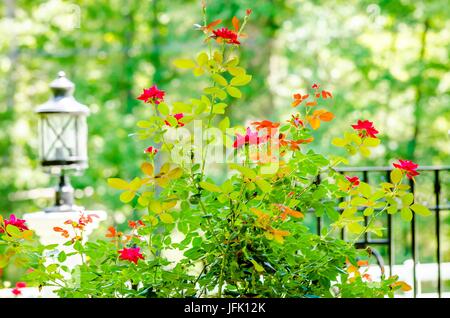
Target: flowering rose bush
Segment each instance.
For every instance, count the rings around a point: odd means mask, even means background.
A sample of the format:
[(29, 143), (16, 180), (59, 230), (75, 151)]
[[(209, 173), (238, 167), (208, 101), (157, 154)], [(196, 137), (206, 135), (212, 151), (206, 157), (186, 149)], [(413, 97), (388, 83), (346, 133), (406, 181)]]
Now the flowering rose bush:
[[(141, 163), (142, 174), (129, 181), (117, 177), (108, 180), (109, 186), (121, 191), (119, 199), (143, 215), (140, 220), (129, 220), (129, 231), (122, 233), (112, 226), (107, 231), (105, 240), (83, 243), (84, 226), (96, 216), (83, 214), (78, 221), (68, 220), (74, 231), (55, 228), (81, 258), (81, 264), (72, 269), (62, 264), (69, 255), (59, 251), (58, 261), (47, 265), (39, 258), (30, 264), (33, 269), (26, 277), (30, 284), (58, 286), (59, 295), (65, 297), (377, 297), (392, 296), (397, 289), (409, 290), (408, 284), (383, 274), (378, 281), (366, 273), (371, 249), (359, 250), (354, 246), (366, 232), (381, 236), (384, 230), (374, 220), (387, 213), (394, 214), (399, 211), (405, 220), (411, 220), (412, 214), (429, 215), (428, 209), (416, 202), (403, 180), (417, 176), (417, 164), (401, 159), (391, 174), (391, 180), (374, 187), (353, 176), (344, 176), (336, 171), (336, 166), (348, 162), (346, 156), (356, 155), (370, 156), (370, 149), (379, 145), (378, 132), (370, 120), (360, 120), (331, 143), (344, 149), (345, 156), (323, 156), (306, 147), (314, 140), (314, 131), (335, 120), (330, 102), (333, 94), (314, 83), (309, 92), (294, 92), (292, 106), (296, 112), (284, 122), (273, 122), (266, 120), (255, 121), (246, 127), (230, 127), (230, 120), (224, 114), (231, 100), (242, 98), (241, 88), (253, 79), (239, 63), (237, 50), (245, 37), (242, 32), (252, 11), (248, 10), (241, 23), (236, 17), (231, 21), (232, 29), (220, 26), (220, 19), (208, 24), (205, 13), (203, 25), (198, 27), (204, 34), (209, 49), (198, 54), (194, 60), (182, 58), (174, 61), (176, 67), (192, 71), (194, 76), (206, 78), (209, 83), (196, 97), (182, 101), (166, 101), (171, 95), (155, 85), (147, 89), (138, 97), (148, 109), (148, 116), (137, 121), (138, 130), (135, 136), (150, 143), (144, 151), (146, 160)], [(3, 240), (14, 245), (13, 234), (24, 233), (28, 230), (15, 221), (2, 222)], [(328, 219), (330, 224), (320, 233), (314, 234), (305, 223), (307, 212)], [(218, 163), (228, 170), (224, 182), (219, 182), (210, 176), (209, 165)], [(350, 233), (350, 242), (337, 238), (342, 229)], [(35, 249), (36, 255), (54, 246)]]

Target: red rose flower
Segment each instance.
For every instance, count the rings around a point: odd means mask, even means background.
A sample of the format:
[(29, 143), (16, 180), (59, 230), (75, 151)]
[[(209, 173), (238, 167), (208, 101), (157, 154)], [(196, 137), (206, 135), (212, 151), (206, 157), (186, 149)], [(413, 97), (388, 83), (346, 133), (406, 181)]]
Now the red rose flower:
[[(26, 221), (21, 219), (15, 218), (17, 217), (13, 214), (11, 214), (9, 218), (4, 220), (4, 227), (6, 228), (7, 225), (12, 225), (18, 228), (19, 228), (20, 231), (29, 230), (29, 229), (25, 224)], [(3, 233), (4, 231), (1, 227), (0, 229), (0, 233)]]
[(394, 167), (399, 169), (405, 171), (407, 176), (409, 179), (413, 179), (413, 177), (418, 175), (421, 174), (417, 172), (416, 169), (418, 168), (418, 164), (415, 163), (409, 160), (401, 160), (400, 158), (399, 163), (393, 163), (393, 165)]
[(136, 99), (144, 101), (146, 103), (151, 103), (158, 104), (164, 100), (165, 92), (161, 90), (158, 89), (156, 85), (153, 85), (153, 86), (147, 89), (143, 89), (143, 93)]
[(252, 11), (252, 9), (247, 9), (246, 11), (246, 15), (249, 16), (251, 15)]
[[(177, 120), (177, 127), (183, 127), (185, 124), (184, 123), (180, 121), (183, 117), (184, 119), (184, 115), (183, 113), (179, 113), (172, 116)], [(165, 123), (167, 126), (171, 126), (171, 124), (167, 121), (165, 121)]]
[(12, 293), (16, 296), (18, 296), (22, 294), (22, 293), (18, 288), (14, 288), (13, 290), (12, 288)]
[(227, 28), (219, 28), (221, 29), (213, 30), (213, 35), (211, 36), (217, 40), (222, 41), (223, 41), (228, 44), (235, 44), (239, 45), (240, 43), (238, 40), (238, 34), (235, 32)]
[(352, 177), (346, 176), (344, 177), (351, 183), (352, 187), (355, 187), (359, 185), (360, 183), (360, 181), (358, 177), (356, 176)]
[(20, 288), (24, 288), (26, 287), (26, 283), (24, 282), (19, 282), (15, 284), (17, 285), (16, 286), (11, 292), (16, 296), (18, 296), (22, 294), (22, 293), (20, 289)]
[(25, 288), (26, 287), (26, 283), (24, 282), (17, 282), (16, 284), (16, 288)]
[(148, 153), (149, 154), (154, 155), (158, 153), (158, 149), (155, 148), (151, 146), (147, 148), (144, 151), (144, 153)]
[(140, 252), (140, 248), (138, 247), (135, 247), (131, 248), (122, 248), (124, 249), (117, 251), (120, 253), (120, 257), (119, 255), (120, 260), (127, 260), (136, 264), (137, 264), (138, 260), (140, 259), (144, 259), (143, 255)]
[(363, 120), (365, 121), (358, 120), (357, 124), (353, 125), (351, 125), (353, 129), (357, 130), (358, 132), (360, 137), (364, 137), (369, 136), (367, 137), (377, 138), (376, 135), (380, 132), (373, 127), (373, 122), (367, 121), (369, 120)]

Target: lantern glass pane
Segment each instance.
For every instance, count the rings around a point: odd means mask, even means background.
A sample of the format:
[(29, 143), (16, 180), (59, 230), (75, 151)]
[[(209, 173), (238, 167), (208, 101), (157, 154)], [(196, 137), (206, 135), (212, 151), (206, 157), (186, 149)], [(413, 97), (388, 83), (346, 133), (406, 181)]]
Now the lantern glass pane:
[(41, 136), (40, 145), (40, 156), (43, 163), (50, 165), (70, 165), (86, 159), (86, 137), (87, 137), (85, 116), (81, 116), (73, 114), (50, 113), (41, 115), (40, 126), (40, 132)]
[(86, 116), (81, 115), (76, 117), (76, 121), (77, 141), (77, 154), (79, 159), (85, 161), (87, 161), (87, 143), (88, 133)]

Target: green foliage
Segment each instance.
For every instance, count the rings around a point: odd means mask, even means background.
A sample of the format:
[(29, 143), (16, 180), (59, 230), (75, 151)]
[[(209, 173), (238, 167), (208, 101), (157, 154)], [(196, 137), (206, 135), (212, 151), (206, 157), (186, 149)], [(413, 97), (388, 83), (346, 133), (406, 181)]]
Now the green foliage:
[[(347, 159), (330, 160), (312, 149), (304, 150), (295, 141), (311, 139), (313, 132), (320, 124), (320, 120), (306, 110), (301, 115), (312, 127), (280, 126), (291, 143), (281, 149), (286, 155), (275, 173), (262, 173), (262, 164), (251, 162), (244, 146), (245, 162), (238, 164), (229, 164), (228, 168), (233, 171), (220, 186), (208, 178), (205, 168), (206, 151), (197, 167), (189, 162), (156, 164), (152, 156), (141, 167), (141, 177), (130, 177), (138, 174), (138, 166), (133, 159), (143, 149), (125, 139), (132, 127), (122, 114), (132, 114), (139, 118), (137, 138), (160, 143), (162, 152), (170, 153), (177, 144), (167, 142), (168, 126), (178, 127), (178, 122), (171, 114), (184, 113), (183, 124), (188, 125), (194, 119), (202, 119), (204, 128), (210, 128), (218, 119), (220, 130), (226, 130), (239, 116), (230, 116), (231, 109), (238, 109), (237, 99), (244, 105), (253, 97), (256, 103), (262, 104), (258, 98), (264, 90), (270, 95), (265, 79), (269, 71), (253, 72), (258, 66), (250, 65), (251, 75), (242, 67), (232, 47), (220, 42), (216, 47), (209, 38), (210, 52), (202, 52), (193, 60), (164, 57), (183, 70), (190, 70), (196, 78), (193, 85), (205, 84), (203, 90), (191, 99), (185, 97), (193, 88), (187, 85), (177, 97), (184, 101), (145, 106), (144, 110), (136, 109), (129, 93), (133, 86), (131, 78), (138, 77), (138, 66), (149, 67), (142, 60), (152, 57), (155, 69), (154, 82), (167, 84), (175, 72), (167, 69), (162, 78), (159, 72), (163, 63), (155, 46), (150, 56), (133, 57), (128, 51), (121, 56), (127, 66), (124, 77), (116, 67), (111, 70), (112, 79), (95, 91), (93, 102), (103, 105), (92, 118), (93, 138), (98, 137), (106, 151), (93, 149), (93, 161), (111, 169), (94, 169), (80, 182), (85, 185), (94, 184), (97, 179), (105, 180), (113, 188), (122, 191), (119, 197), (124, 206), (143, 212), (142, 225), (132, 226), (127, 234), (111, 233), (109, 240), (84, 243), (75, 236), (67, 242), (84, 261), (71, 272), (73, 279), (63, 280), (61, 275), (70, 271), (58, 263), (45, 266), (39, 260), (32, 265), (35, 269), (28, 277), (32, 283), (59, 285), (59, 295), (69, 297), (200, 297), (206, 295), (222, 297), (250, 296), (275, 297), (376, 297), (391, 296), (396, 287), (397, 277), (383, 277), (380, 283), (372, 283), (359, 276), (351, 276), (348, 269), (356, 263), (357, 252), (352, 244), (367, 231), (380, 236), (384, 229), (377, 227), (375, 220), (386, 213), (400, 213), (405, 220), (411, 220), (412, 212), (422, 215), (430, 214), (426, 208), (416, 203), (403, 183), (404, 175), (399, 169), (392, 172), (391, 182), (374, 187), (364, 183), (354, 186), (335, 172), (334, 167)], [(333, 140), (333, 145), (345, 148), (349, 156), (359, 153), (365, 158), (380, 143), (378, 138), (362, 138), (354, 133), (345, 133), (343, 138)], [(303, 222), (303, 215), (312, 209), (318, 217), (326, 214), (334, 223), (322, 233), (312, 234)], [(2, 238), (9, 252), (12, 245), (27, 249), (24, 233), (8, 225)], [(135, 263), (118, 258), (118, 250), (140, 246), (144, 259)], [(270, 34), (281, 27), (277, 9), (269, 16)], [(334, 237), (343, 228), (356, 235), (354, 242), (345, 242)], [(177, 262), (169, 259), (165, 251), (174, 249), (181, 251), (184, 257)], [(123, 33), (118, 40), (112, 33), (106, 38), (114, 44), (128, 41), (130, 35)], [(109, 87), (116, 84), (126, 93), (122, 100)], [(357, 97), (368, 88), (359, 83), (351, 89)], [(139, 16), (140, 8), (136, 3), (130, 12), (131, 20)], [(341, 103), (354, 101), (355, 96), (337, 96)], [(272, 53), (262, 49), (260, 53), (267, 64)], [(343, 214), (336, 212), (336, 201), (342, 198)], [(273, 101), (259, 110), (263, 113), (274, 108)], [(361, 75), (369, 77), (368, 65), (363, 65)], [(62, 263), (68, 255), (60, 253), (57, 260)], [(121, 112), (117, 111), (121, 101), (127, 108)], [(155, 19), (157, 29), (168, 30)], [(358, 54), (367, 54), (359, 42)], [(118, 175), (123, 168), (124, 179), (111, 177)], [(265, 15), (261, 8), (254, 13), (261, 17)], [(182, 235), (180, 241), (173, 238), (174, 232)], [(89, 85), (81, 86), (81, 92), (87, 93)], [(104, 202), (118, 202), (105, 195)], [(1, 255), (0, 264), (10, 263)], [(122, 21), (122, 15), (116, 13), (115, 20)], [(364, 216), (369, 217), (368, 225), (363, 225)], [(120, 65), (117, 58), (109, 63)], [(280, 14), (287, 14), (288, 10), (279, 10)], [(14, 246), (13, 255), (20, 255)], [(154, 35), (155, 44), (161, 39)], [(269, 34), (268, 41), (275, 41)], [(364, 64), (368, 57), (361, 57)], [(318, 184), (319, 177), (325, 180)]]

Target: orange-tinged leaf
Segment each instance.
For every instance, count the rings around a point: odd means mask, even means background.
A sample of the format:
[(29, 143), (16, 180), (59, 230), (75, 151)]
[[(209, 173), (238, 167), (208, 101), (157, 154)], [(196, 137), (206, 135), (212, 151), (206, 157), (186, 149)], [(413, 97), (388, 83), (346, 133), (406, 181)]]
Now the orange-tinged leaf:
[(330, 121), (334, 118), (334, 114), (330, 112), (325, 112), (319, 115), (320, 120), (325, 121)]
[(398, 281), (392, 284), (391, 285), (392, 289), (393, 288), (400, 286), (400, 288), (401, 290), (406, 292), (412, 290), (412, 287), (410, 285), (403, 281)]
[(331, 92), (324, 90), (322, 90), (322, 97), (323, 99), (332, 98), (332, 96)]
[(311, 127), (315, 130), (319, 128), (320, 126), (320, 119), (314, 116), (307, 116), (306, 120), (310, 123)]
[(216, 26), (221, 23), (221, 19), (217, 19), (219, 20), (216, 20), (212, 22), (205, 27), (202, 27), (202, 28), (205, 33), (212, 32), (212, 31), (214, 28)]
[(31, 230), (24, 230), (22, 233), (24, 239), (29, 240), (31, 240), (33, 237), (34, 232)]
[(284, 243), (284, 237), (290, 235), (290, 232), (288, 231), (273, 229), (271, 231), (272, 236), (273, 234), (273, 239), (279, 243), (282, 244)]
[(232, 23), (235, 30), (237, 33), (239, 30), (239, 20), (235, 15), (232, 19)]
[(152, 176), (154, 171), (153, 165), (147, 162), (145, 162), (141, 165), (141, 169), (143, 173), (149, 176)]
[(360, 267), (364, 266), (368, 266), (368, 261), (366, 260), (359, 260), (358, 262), (357, 260), (357, 265)]
[(347, 271), (348, 273), (357, 272), (357, 268), (353, 265), (349, 265), (351, 266), (348, 266)]

